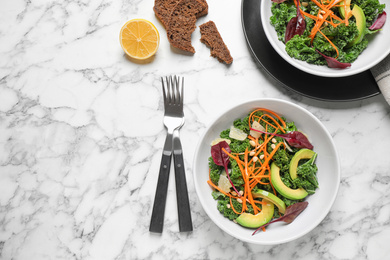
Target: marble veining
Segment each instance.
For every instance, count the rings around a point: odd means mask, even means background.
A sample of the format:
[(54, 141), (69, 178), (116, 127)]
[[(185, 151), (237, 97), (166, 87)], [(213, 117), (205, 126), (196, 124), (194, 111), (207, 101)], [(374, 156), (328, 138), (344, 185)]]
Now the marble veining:
[[(1, 0), (0, 8), (0, 259), (225, 259), (389, 259), (390, 219), (390, 162), (388, 153), (390, 124), (390, 109), (381, 95), (360, 101), (339, 103), (314, 100), (292, 92), (279, 85), (253, 60), (247, 47), (241, 25), (241, 1), (225, 0), (209, 1), (209, 15), (198, 19), (197, 26), (211, 19), (216, 23), (235, 60), (231, 66), (226, 66), (210, 56), (209, 49), (199, 41), (200, 35), (198, 28), (193, 34), (194, 55), (184, 55), (170, 48), (164, 29), (152, 12), (154, 0), (106, 1), (43, 1)], [(223, 232), (208, 218), (196, 196), (191, 171), (197, 141), (211, 120), (230, 106), (251, 99), (262, 97), (279, 98), (292, 101), (306, 108), (322, 121), (334, 139), (340, 156), (342, 175), (338, 197), (331, 211), (316, 229), (298, 240), (275, 246), (261, 246), (244, 243)], [(179, 233), (173, 172), (169, 183), (164, 232), (159, 236), (148, 231), (162, 149), (166, 132), (162, 123), (163, 107), (160, 77), (175, 74), (185, 77), (185, 124), (181, 130), (184, 158), (194, 229), (192, 233)], [(161, 36), (160, 47), (152, 63), (138, 64), (127, 59), (121, 49), (118, 38), (121, 26), (131, 18), (146, 18), (157, 26)]]

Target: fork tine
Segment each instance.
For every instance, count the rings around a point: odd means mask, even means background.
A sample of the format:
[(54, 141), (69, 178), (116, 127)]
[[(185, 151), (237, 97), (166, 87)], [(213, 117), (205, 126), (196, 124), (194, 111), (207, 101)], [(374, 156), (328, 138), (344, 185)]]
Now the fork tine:
[(181, 96), (180, 98), (179, 83), (180, 77), (176, 76), (175, 77), (175, 91), (176, 89), (175, 96), (175, 104), (179, 105), (180, 103)]
[(174, 77), (171, 77), (171, 92), (172, 90), (171, 97), (171, 101), (172, 105), (175, 105), (176, 103), (177, 95), (175, 87), (176, 89), (176, 76), (172, 76)]
[(165, 77), (167, 78), (167, 84), (168, 94), (167, 101), (170, 105), (172, 102), (172, 94), (173, 96), (172, 89), (173, 91), (172, 86), (172, 78), (171, 76), (167, 77), (169, 76)]
[(172, 99), (171, 102), (172, 100), (171, 104), (174, 104), (175, 102), (175, 86), (174, 88), (175, 84), (175, 78), (174, 76), (170, 76), (171, 80), (171, 82), (170, 86), (172, 91), (172, 96), (171, 94)]
[(182, 77), (182, 81), (180, 87), (180, 105), (183, 106), (184, 96), (184, 77)]
[(176, 76), (177, 75), (166, 76), (164, 82), (164, 78), (161, 78), (163, 91), (164, 102), (164, 106), (171, 105), (183, 106), (184, 98), (184, 77)]
[[(179, 76), (174, 76), (174, 85), (173, 87), (175, 91), (175, 93), (174, 98), (175, 96), (174, 104), (179, 105), (177, 106), (182, 106), (183, 104), (183, 83), (184, 77), (180, 78)], [(182, 82), (179, 81), (182, 80)]]
[(163, 94), (164, 101), (164, 105), (166, 105), (167, 99), (166, 91), (166, 87), (164, 83), (164, 79), (165, 78), (161, 77), (162, 86)]

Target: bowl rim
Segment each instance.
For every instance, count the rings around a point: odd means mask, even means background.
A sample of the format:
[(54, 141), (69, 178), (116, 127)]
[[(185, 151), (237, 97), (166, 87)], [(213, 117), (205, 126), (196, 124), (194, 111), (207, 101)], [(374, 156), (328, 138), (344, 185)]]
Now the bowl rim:
[[(307, 73), (318, 76), (325, 77), (333, 77), (335, 78), (352, 76), (368, 70), (375, 66), (388, 56), (390, 52), (390, 41), (385, 50), (375, 59), (370, 62), (365, 63), (365, 65), (358, 68), (341, 69), (329, 68), (329, 71), (325, 71), (317, 70), (315, 66), (321, 66), (319, 65), (309, 64), (304, 61), (298, 60), (291, 57), (286, 53), (285, 49), (281, 49), (278, 45), (279, 40), (275, 41), (272, 35), (270, 29), (274, 27), (269, 24), (269, 18), (264, 14), (268, 11), (265, 5), (270, 4), (266, 1), (262, 0), (260, 4), (260, 15), (263, 28), (267, 39), (276, 52), (287, 62), (293, 66)], [(370, 45), (364, 50), (364, 51), (368, 49)], [(268, 1), (271, 2), (271, 0)]]
[[(328, 131), (318, 118), (313, 115), (310, 111), (298, 105), (286, 100), (275, 98), (257, 98), (238, 103), (213, 118), (200, 137), (195, 150), (192, 175), (194, 181), (195, 191), (203, 209), (211, 220), (223, 231), (236, 238), (245, 242), (261, 245), (274, 245), (286, 243), (302, 237), (317, 227), (329, 213), (338, 195), (341, 177), (341, 169), (339, 156), (334, 142), (332, 137)], [(335, 191), (329, 199), (329, 205), (316, 221), (313, 221), (311, 227), (302, 232), (287, 238), (281, 238), (279, 242), (255, 241), (247, 237), (239, 236), (230, 230), (225, 228), (218, 220), (215, 214), (211, 213), (206, 205), (206, 201), (205, 200), (200, 192), (200, 184), (197, 178), (198, 167), (196, 162), (197, 162), (200, 155), (199, 151), (204, 142), (204, 139), (208, 132), (217, 121), (225, 115), (238, 108), (239, 107), (254, 103), (259, 103), (263, 102), (275, 102), (294, 107), (312, 118), (324, 131), (324, 132), (330, 141), (332, 152), (335, 156), (336, 167), (337, 171), (336, 177), (337, 175)]]

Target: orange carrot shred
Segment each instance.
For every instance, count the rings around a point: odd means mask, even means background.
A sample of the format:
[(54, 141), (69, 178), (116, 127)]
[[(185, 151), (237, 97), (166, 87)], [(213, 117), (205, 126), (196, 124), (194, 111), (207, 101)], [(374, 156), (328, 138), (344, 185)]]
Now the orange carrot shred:
[(237, 212), (234, 207), (232, 201), (232, 197), (230, 197), (230, 205), (234, 213), (235, 212), (237, 214), (242, 214), (238, 212)]

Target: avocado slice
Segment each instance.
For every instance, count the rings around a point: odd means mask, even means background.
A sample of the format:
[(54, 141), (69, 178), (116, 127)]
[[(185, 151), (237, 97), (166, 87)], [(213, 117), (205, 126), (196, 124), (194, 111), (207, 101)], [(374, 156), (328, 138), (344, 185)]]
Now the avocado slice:
[(309, 149), (301, 149), (293, 156), (290, 162), (289, 168), (289, 172), (292, 180), (296, 179), (297, 177), (297, 170), (298, 164), (301, 159), (311, 159), (315, 154), (315, 152)]
[[(344, 0), (339, 3), (340, 7), (339, 5), (339, 12), (343, 19), (344, 17), (345, 19), (345, 16), (346, 12), (350, 16), (352, 15), (351, 12), (350, 6), (351, 4), (351, 0)], [(346, 5), (346, 11), (344, 8), (344, 2)], [(348, 17), (348, 18), (349, 19), (351, 17)]]
[(263, 199), (263, 201), (267, 203), (264, 205), (263, 203), (262, 207), (262, 211), (257, 214), (256, 215), (248, 213), (243, 213), (236, 219), (237, 223), (245, 227), (250, 228), (257, 228), (267, 223), (272, 219), (274, 212), (274, 204), (268, 201)]
[(274, 205), (278, 207), (280, 213), (284, 214), (285, 213), (286, 207), (285, 203), (279, 198), (273, 194), (267, 191), (259, 189), (256, 192), (252, 193), (253, 198), (262, 198), (273, 203)]
[(299, 200), (305, 198), (308, 194), (306, 190), (302, 188), (294, 189), (292, 189), (286, 186), (281, 179), (280, 174), (280, 169), (275, 163), (271, 163), (271, 180), (274, 187), (281, 195), (289, 199), (294, 200)]
[(356, 20), (356, 24), (359, 32), (357, 36), (349, 43), (348, 42), (347, 47), (350, 47), (357, 44), (361, 42), (365, 34), (366, 23), (366, 19), (365, 15), (363, 11), (358, 5), (354, 5), (354, 6), (351, 12), (353, 16), (354, 16)]

